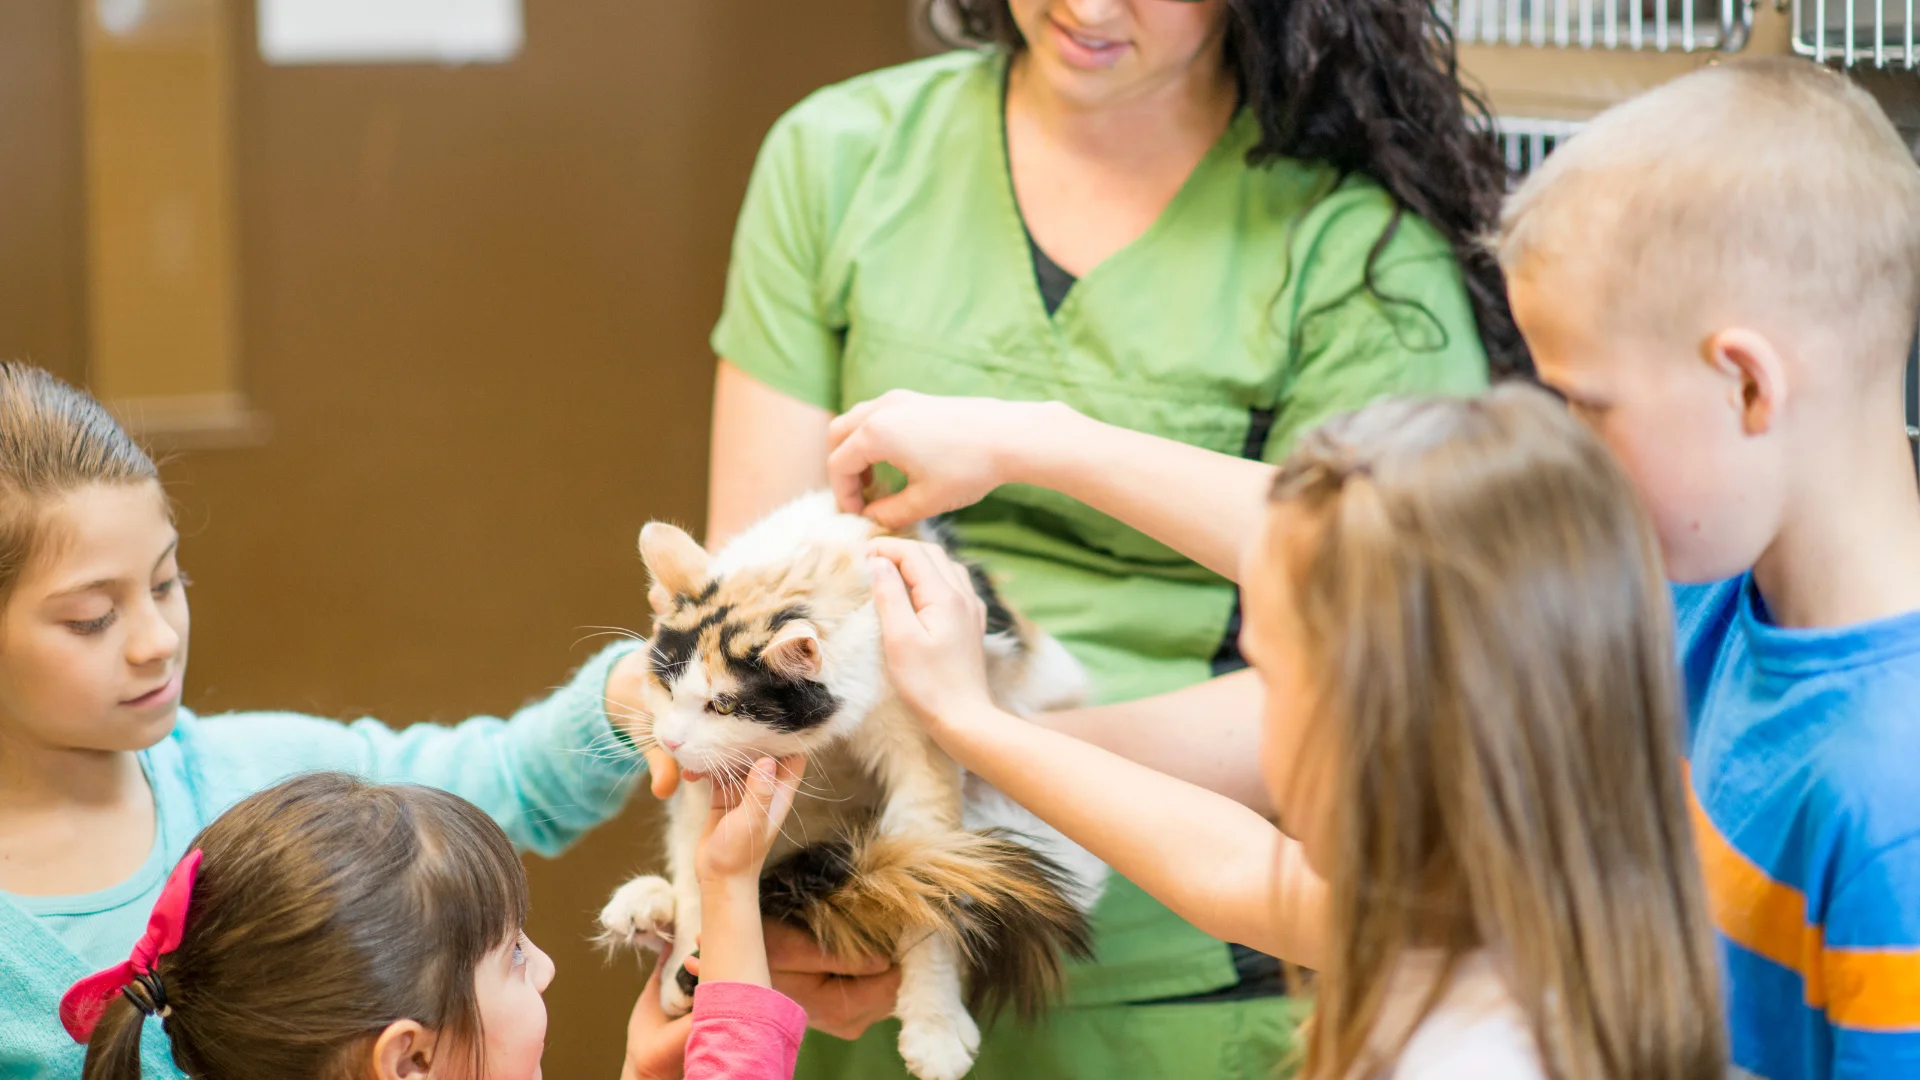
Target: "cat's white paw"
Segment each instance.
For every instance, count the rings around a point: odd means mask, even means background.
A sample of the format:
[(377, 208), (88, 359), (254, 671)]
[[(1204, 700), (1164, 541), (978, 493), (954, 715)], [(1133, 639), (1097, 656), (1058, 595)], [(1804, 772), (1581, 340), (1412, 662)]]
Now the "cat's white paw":
[(665, 955), (674, 943), (675, 895), (670, 883), (657, 875), (632, 879), (616, 891), (599, 916), (603, 940)]
[(898, 1046), (907, 1070), (920, 1080), (959, 1080), (972, 1068), (980, 1044), (980, 1032), (972, 1017), (963, 1010), (936, 1017), (903, 1020)]

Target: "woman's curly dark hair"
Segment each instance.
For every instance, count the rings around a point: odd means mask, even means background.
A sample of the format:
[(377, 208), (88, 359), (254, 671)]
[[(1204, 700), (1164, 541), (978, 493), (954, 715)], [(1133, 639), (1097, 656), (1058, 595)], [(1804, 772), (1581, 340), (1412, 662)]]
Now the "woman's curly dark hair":
[[(1479, 95), (1461, 85), (1452, 30), (1428, 0), (1227, 0), (1229, 16), (1225, 47), (1243, 99), (1258, 119), (1262, 136), (1248, 156), (1252, 165), (1283, 157), (1324, 161), (1343, 174), (1358, 172), (1373, 178), (1395, 199), (1397, 212), (1370, 255), (1369, 268), (1396, 231), (1400, 213), (1411, 211), (1431, 224), (1449, 243), (1461, 267), (1491, 368), (1496, 375), (1530, 374), (1531, 362), (1509, 308), (1500, 268), (1481, 241), (1496, 222), (1509, 174), (1494, 138), (1490, 112)], [(930, 0), (964, 39), (1018, 50), (1025, 46), (1006, 0)]]

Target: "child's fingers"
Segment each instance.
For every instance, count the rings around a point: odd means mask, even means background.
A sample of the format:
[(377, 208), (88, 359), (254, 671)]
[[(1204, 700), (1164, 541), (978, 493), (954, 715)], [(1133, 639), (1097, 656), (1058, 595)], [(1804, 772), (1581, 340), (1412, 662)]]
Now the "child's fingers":
[(650, 787), (653, 794), (657, 799), (663, 800), (672, 795), (679, 783), (679, 770), (677, 761), (663, 748), (655, 746), (646, 751), (644, 756), (650, 776)]
[(858, 430), (873, 413), (882, 407), (882, 398), (874, 398), (859, 403), (844, 413), (830, 421), (828, 429), (828, 447), (830, 452), (837, 449), (854, 431)]
[(967, 567), (944, 550), (936, 548), (937, 564), (958, 596), (962, 598), (976, 598), (972, 577)]
[(871, 561), (873, 597), (884, 635), (889, 636), (903, 635), (912, 638), (924, 638), (924, 629), (896, 565), (885, 557), (876, 556)]
[(656, 965), (630, 1016), (627, 1038), (626, 1063), (622, 1073), (623, 1080), (665, 1080), (681, 1076), (685, 1042), (690, 1033), (692, 1014), (668, 1021), (660, 1005), (660, 965)]
[(796, 798), (799, 785), (804, 775), (806, 760), (805, 755), (794, 755), (780, 760), (778, 781), (768, 808), (767, 817), (769, 830), (778, 830), (791, 808)]
[(929, 502), (925, 496), (927, 489), (925, 485), (913, 483), (910, 477), (908, 486), (901, 491), (875, 501), (865, 508), (864, 513), (877, 524), (886, 529), (901, 529), (939, 513), (940, 507)]
[(863, 431), (855, 431), (828, 455), (827, 467), (837, 506), (842, 512), (859, 513), (865, 506), (863, 489), (868, 470), (875, 463)]
[(892, 538), (879, 538), (870, 542), (870, 550), (893, 563), (906, 586), (915, 612), (922, 612), (943, 602), (952, 602), (956, 597), (955, 589), (934, 557), (938, 553), (943, 559), (945, 555), (929, 544)]

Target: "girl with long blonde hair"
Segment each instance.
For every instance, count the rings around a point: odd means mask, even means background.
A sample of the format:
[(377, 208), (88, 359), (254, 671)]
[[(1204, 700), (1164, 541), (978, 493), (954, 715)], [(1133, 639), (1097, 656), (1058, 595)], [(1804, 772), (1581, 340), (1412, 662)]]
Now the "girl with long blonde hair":
[(1261, 764), (1279, 827), (1245, 805), (997, 710), (986, 695), (978, 644), (982, 614), (962, 571), (934, 548), (882, 540), (874, 570), (894, 684), (950, 753), (1205, 930), (1315, 969), (1315, 1015), (1302, 1068), (1312, 1080), (1463, 1075), (1581, 1080), (1718, 1080), (1726, 1074), (1718, 975), (1680, 777), (1681, 707), (1657, 548), (1625, 478), (1601, 446), (1546, 394), (1515, 386), (1476, 400), (1385, 401), (1308, 435), (1273, 479), (1266, 517), (1239, 560), (1246, 616), (1241, 645), (1265, 684)]

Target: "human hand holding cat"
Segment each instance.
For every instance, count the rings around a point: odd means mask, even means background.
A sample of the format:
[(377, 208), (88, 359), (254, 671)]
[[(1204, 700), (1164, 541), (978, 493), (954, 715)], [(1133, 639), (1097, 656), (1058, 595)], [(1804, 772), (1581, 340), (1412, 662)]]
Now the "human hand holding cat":
[[(1061, 429), (1072, 410), (1057, 403), (1012, 402), (988, 398), (946, 397), (896, 390), (857, 405), (831, 422), (828, 429), (828, 475), (841, 511), (864, 514), (885, 528), (898, 529), (932, 516), (972, 505), (1002, 484), (1018, 481), (1020, 456), (1034, 449), (1039, 437)], [(908, 477), (904, 490), (865, 504), (864, 493), (874, 465), (891, 464)]]
[(798, 755), (778, 760), (762, 757), (740, 781), (714, 782), (710, 817), (696, 854), (697, 871), (703, 890), (728, 888), (742, 884), (752, 885), (757, 897), (758, 880), (764, 861), (793, 803), (807, 761)]
[[(618, 727), (629, 730), (651, 724), (651, 710), (647, 703), (648, 669), (648, 650), (643, 647), (620, 658), (609, 672), (605, 689), (605, 709), (610, 720)], [(678, 763), (662, 748), (649, 740), (643, 752), (647, 764), (651, 790), (656, 798), (664, 800), (676, 789), (679, 779)]]
[(620, 1080), (678, 1080), (682, 1077), (685, 1048), (691, 1029), (693, 1017), (689, 1014), (671, 1020), (665, 1016), (660, 1001), (660, 970), (657, 964), (637, 1001), (629, 1019), (626, 1052)]
[(898, 697), (927, 724), (936, 741), (943, 742), (955, 720), (995, 710), (988, 685), (982, 643), (986, 622), (985, 606), (975, 592), (967, 570), (934, 544), (881, 537), (871, 543), (874, 598), (891, 682)]

